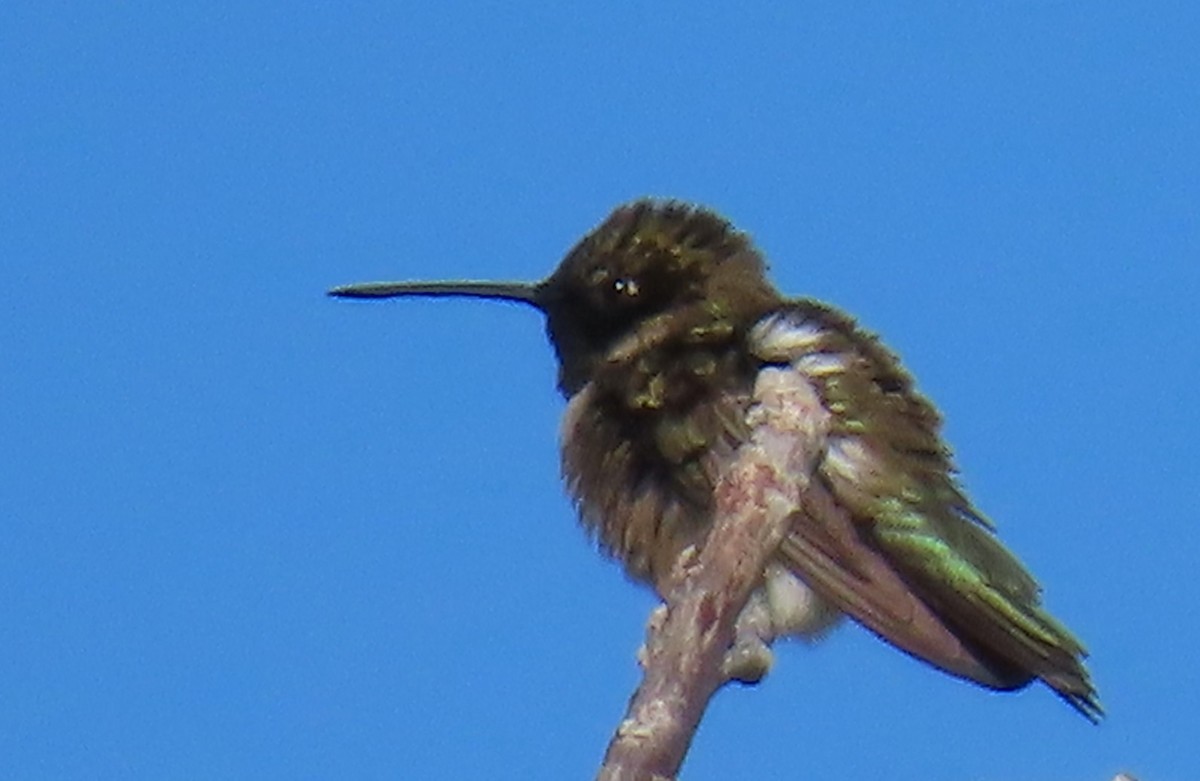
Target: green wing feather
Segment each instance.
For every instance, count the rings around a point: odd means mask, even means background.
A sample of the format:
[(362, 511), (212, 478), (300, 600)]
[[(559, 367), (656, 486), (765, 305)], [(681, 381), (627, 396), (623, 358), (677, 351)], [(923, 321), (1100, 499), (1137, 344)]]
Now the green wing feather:
[(992, 524), (973, 506), (956, 481), (950, 452), (940, 437), (940, 416), (918, 392), (895, 356), (848, 317), (814, 301), (798, 301), (774, 316), (775, 335), (758, 328), (757, 351), (766, 362), (787, 362), (810, 378), (835, 421), (817, 474), (834, 506), (809, 512), (780, 551), (793, 569), (828, 599), (893, 644), (945, 670), (995, 688), (1011, 689), (1038, 677), (1090, 720), (1096, 720), (1102, 712), (1082, 659), (1087, 655), (1079, 640), (1040, 606), (1040, 587), (1019, 561), (994, 537)]

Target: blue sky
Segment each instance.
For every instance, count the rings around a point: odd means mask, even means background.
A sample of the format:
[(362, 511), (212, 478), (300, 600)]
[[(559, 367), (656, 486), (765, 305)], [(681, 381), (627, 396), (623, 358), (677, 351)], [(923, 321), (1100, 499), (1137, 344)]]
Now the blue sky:
[(1125, 768), (1150, 781), (1200, 777), (1197, 467), (1200, 314), (1200, 9), (1189, 3), (932, 3), (910, 10), (829, 3), (549, 3), (523, 10), (499, 3), (16, 3), (0, 5), (0, 255), (6, 292), (0, 329), (0, 777), (73, 779), (590, 778), (638, 676), (633, 658), (652, 599), (591, 550), (558, 483), (555, 366), (534, 312), (475, 302), (343, 303), (321, 295), (330, 285), (379, 278), (539, 278), (618, 202), (649, 193), (702, 201), (726, 213), (761, 244), (781, 290), (836, 302), (883, 335), (942, 408), (969, 490), (1046, 587), (1047, 604), (1086, 640), (1109, 720), (1093, 728), (1042, 688), (997, 696), (931, 671), (849, 624), (819, 646), (785, 645), (765, 685), (719, 693), (684, 768), (687, 778), (1106, 779)]

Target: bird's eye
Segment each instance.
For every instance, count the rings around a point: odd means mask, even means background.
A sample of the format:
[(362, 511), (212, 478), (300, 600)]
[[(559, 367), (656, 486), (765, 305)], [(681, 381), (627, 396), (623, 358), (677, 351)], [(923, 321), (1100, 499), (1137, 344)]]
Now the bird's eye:
[(637, 298), (640, 292), (640, 287), (637, 280), (629, 277), (622, 277), (615, 280), (612, 287), (613, 291), (621, 298), (627, 300), (632, 300)]

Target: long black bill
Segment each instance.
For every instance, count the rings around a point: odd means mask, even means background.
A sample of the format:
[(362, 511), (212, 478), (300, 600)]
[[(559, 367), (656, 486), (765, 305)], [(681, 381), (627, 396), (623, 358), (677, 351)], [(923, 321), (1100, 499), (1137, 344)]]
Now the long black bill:
[(542, 308), (539, 298), (540, 285), (532, 283), (503, 282), (451, 281), (447, 282), (377, 282), (354, 284), (336, 287), (329, 290), (327, 295), (344, 298), (384, 298), (410, 296), (417, 297), (466, 297), (505, 300), (529, 304), (537, 308)]

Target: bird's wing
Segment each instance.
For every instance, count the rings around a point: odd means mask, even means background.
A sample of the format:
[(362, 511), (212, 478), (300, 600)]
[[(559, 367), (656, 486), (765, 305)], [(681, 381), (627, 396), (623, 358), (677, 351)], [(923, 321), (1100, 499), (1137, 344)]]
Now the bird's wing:
[(896, 357), (848, 317), (817, 302), (797, 301), (763, 320), (751, 333), (751, 347), (766, 363), (785, 363), (807, 376), (834, 420), (816, 475), (833, 507), (810, 508), (780, 551), (787, 563), (830, 601), (893, 644), (949, 672), (995, 688), (1017, 688), (1037, 676), (1088, 718), (1097, 719), (1101, 710), (1081, 659), (1087, 654), (1080, 643), (1040, 606), (1038, 585), (1020, 563), (993, 535), (990, 522), (972, 506), (955, 480), (950, 452), (940, 437), (940, 418), (931, 404), (918, 393)]

